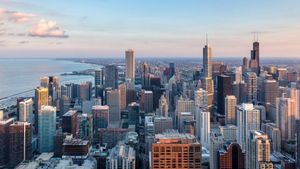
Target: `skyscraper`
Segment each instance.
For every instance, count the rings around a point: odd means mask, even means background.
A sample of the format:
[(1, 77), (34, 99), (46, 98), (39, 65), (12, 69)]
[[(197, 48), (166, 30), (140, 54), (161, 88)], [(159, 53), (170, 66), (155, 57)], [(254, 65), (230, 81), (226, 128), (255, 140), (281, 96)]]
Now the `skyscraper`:
[(106, 88), (110, 87), (115, 89), (116, 88), (118, 87), (118, 70), (117, 66), (113, 65), (106, 65), (105, 68), (105, 86)]
[(136, 153), (133, 147), (123, 144), (119, 144), (112, 148), (106, 161), (106, 169), (119, 169), (117, 168), (135, 169), (139, 167), (136, 167)]
[(171, 62), (170, 64), (169, 62), (169, 75), (168, 79), (169, 79), (175, 75), (175, 63)]
[(56, 128), (56, 108), (51, 106), (45, 106), (43, 105), (40, 110), (38, 114), (39, 132), (39, 137), (38, 145), (39, 151), (40, 153), (47, 152), (52, 152), (54, 149), (54, 136)]
[(99, 106), (93, 106), (92, 111), (93, 115), (93, 119), (94, 125), (93, 123), (94, 131), (97, 131), (98, 128), (107, 128), (107, 127), (109, 123), (109, 106), (101, 106), (97, 105)]
[(19, 105), (19, 121), (25, 122), (29, 122), (29, 123), (33, 124), (34, 120), (33, 113), (33, 101), (31, 98), (20, 102)]
[(118, 121), (121, 119), (121, 115), (120, 110), (121, 107), (120, 102), (121, 104), (120, 97), (120, 90), (118, 89), (113, 89), (115, 90), (108, 91), (107, 94), (107, 104), (109, 107), (109, 122)]
[(246, 150), (247, 140), (249, 137), (249, 131), (254, 130), (260, 130), (260, 111), (254, 108), (253, 104), (249, 104), (243, 103), (242, 105), (238, 105), (237, 108), (237, 124), (238, 130), (237, 135), (238, 133), (238, 139), (237, 137), (238, 142), (241, 146), (243, 150)]
[(203, 75), (204, 75), (202, 79), (203, 89), (207, 91), (207, 99), (208, 109), (210, 112), (213, 104), (214, 90), (213, 85), (214, 87), (214, 83), (212, 79), (212, 60), (211, 62), (212, 55), (212, 50), (208, 43), (207, 43), (203, 49)]
[(183, 168), (196, 169), (201, 169), (201, 144), (197, 142), (196, 138), (190, 134), (182, 134), (172, 130), (169, 131), (162, 134), (156, 134), (155, 137), (154, 142), (152, 145), (152, 159), (151, 157), (152, 163), (152, 169), (168, 168), (177, 169)]
[(92, 82), (84, 82), (86, 83), (81, 83), (80, 86), (80, 97), (81, 101), (86, 101), (91, 99), (92, 97)]
[(260, 65), (259, 50), (259, 41), (258, 43), (257, 41), (253, 43), (253, 49), (251, 51), (251, 58), (249, 62), (249, 66), (253, 72), (255, 72), (257, 75), (258, 77), (260, 73)]
[(236, 110), (237, 100), (235, 96), (231, 95), (227, 95), (225, 98), (225, 124), (227, 125), (229, 124), (236, 125)]
[(163, 117), (168, 117), (169, 106), (166, 98), (164, 94), (162, 95), (161, 96), (159, 100), (159, 111), (160, 115), (165, 116)]
[(278, 95), (278, 87), (279, 85), (277, 81), (275, 80), (264, 80), (263, 93), (263, 100), (265, 104), (269, 104), (268, 103), (274, 106), (275, 106), (276, 102), (276, 98)]
[(134, 51), (131, 49), (130, 49), (125, 52), (126, 60), (126, 79), (130, 79), (131, 83), (132, 81), (134, 85), (135, 79), (135, 60)]
[(246, 168), (249, 169), (262, 169), (260, 168), (269, 169), (273, 169), (273, 165), (270, 161), (270, 142), (267, 135), (264, 132), (260, 131), (250, 131), (248, 141), (249, 139), (248, 144), (246, 152)]
[(69, 133), (73, 135), (74, 137), (76, 136), (77, 126), (77, 111), (75, 110), (69, 110), (69, 111), (65, 113), (62, 117), (62, 132), (65, 133)]
[(207, 148), (209, 148), (210, 144), (210, 112), (206, 111), (200, 111), (200, 131), (201, 135), (200, 138), (201, 142), (200, 140), (201, 145)]
[(257, 76), (256, 74), (252, 72), (248, 72), (246, 75), (246, 80), (245, 78), (247, 89), (247, 100), (249, 103), (256, 102), (257, 102)]
[(103, 85), (104, 77), (104, 73), (103, 69), (99, 70), (95, 70), (95, 86), (99, 85)]
[(13, 123), (14, 119), (15, 118), (12, 118), (8, 119), (1, 119), (0, 122), (0, 156), (0, 168), (5, 168), (6, 165), (7, 167), (9, 160), (9, 150), (10, 152), (9, 146), (10, 142), (9, 141), (9, 126)]
[(120, 91), (120, 108), (121, 110), (125, 110), (127, 107), (127, 96), (126, 92), (127, 94), (127, 89), (126, 84), (122, 83), (124, 84), (120, 84), (118, 87), (118, 88)]
[(222, 149), (224, 142), (223, 135), (216, 131), (212, 131), (210, 138), (211, 143), (210, 141), (209, 153), (210, 151), (209, 159), (209, 163), (210, 169), (218, 169), (218, 153), (220, 149)]
[(220, 169), (244, 169), (245, 167), (245, 152), (243, 152), (239, 144), (237, 143), (232, 142), (224, 145), (223, 149), (219, 150), (218, 155), (218, 160), (219, 158), (218, 164)]
[(206, 108), (208, 106), (207, 103), (208, 99), (207, 101), (207, 91), (202, 89), (201, 87), (200, 89), (196, 90), (194, 94), (195, 106), (199, 108)]
[(35, 132), (38, 132), (38, 117), (39, 111), (43, 105), (48, 105), (49, 101), (48, 98), (49, 100), (48, 92), (48, 88), (41, 87), (37, 87), (35, 90), (35, 125), (34, 123), (35, 127)]
[(217, 98), (218, 104), (218, 113), (221, 115), (225, 115), (225, 97), (228, 95), (232, 95), (232, 82), (230, 76), (225, 75), (221, 74), (223, 75), (219, 75), (217, 79), (217, 88), (218, 100)]
[(146, 113), (153, 113), (153, 93), (152, 91), (142, 90), (141, 97), (141, 109)]

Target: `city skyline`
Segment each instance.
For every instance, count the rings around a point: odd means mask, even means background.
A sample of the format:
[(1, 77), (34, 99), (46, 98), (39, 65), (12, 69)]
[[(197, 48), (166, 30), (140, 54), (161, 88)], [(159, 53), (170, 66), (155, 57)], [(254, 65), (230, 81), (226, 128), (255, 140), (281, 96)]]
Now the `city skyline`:
[(124, 55), (123, 51), (130, 48), (135, 49), (137, 57), (174, 57), (178, 56), (201, 57), (201, 48), (205, 43), (206, 39), (205, 34), (209, 34), (209, 42), (214, 48), (213, 57), (250, 57), (249, 49), (255, 40), (253, 32), (258, 32), (258, 37), (261, 47), (261, 58), (276, 57), (298, 57), (297, 47), (300, 43), (298, 39), (300, 25), (298, 23), (300, 16), (297, 8), (300, 2), (290, 1), (283, 3), (279, 1), (240, 1), (212, 2), (202, 2), (193, 0), (187, 2), (178, 0), (174, 1), (146, 1), (142, 3), (136, 0), (123, 1), (109, 0), (83, 2), (77, 1), (65, 1), (61, 2), (29, 0), (1, 0), (0, 5), (0, 58), (23, 57), (119, 57)]

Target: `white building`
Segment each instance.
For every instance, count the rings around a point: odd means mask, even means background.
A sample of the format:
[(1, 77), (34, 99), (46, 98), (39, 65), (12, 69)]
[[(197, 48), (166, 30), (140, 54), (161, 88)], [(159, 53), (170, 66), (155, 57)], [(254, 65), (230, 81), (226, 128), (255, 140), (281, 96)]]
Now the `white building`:
[(26, 122), (24, 121), (31, 123), (32, 125), (34, 121), (33, 110), (33, 101), (31, 98), (20, 102), (19, 105), (19, 121)]

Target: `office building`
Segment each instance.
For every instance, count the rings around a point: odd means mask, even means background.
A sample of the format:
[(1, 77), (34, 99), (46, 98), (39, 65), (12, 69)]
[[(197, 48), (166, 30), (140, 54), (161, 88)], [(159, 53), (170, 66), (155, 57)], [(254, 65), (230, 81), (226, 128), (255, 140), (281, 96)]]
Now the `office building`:
[(35, 133), (39, 132), (38, 131), (38, 113), (43, 105), (48, 105), (49, 101), (48, 98), (49, 100), (48, 92), (48, 88), (41, 87), (37, 87), (35, 90), (35, 104), (34, 102), (35, 106), (35, 124), (34, 122), (35, 128)]
[(210, 151), (209, 158), (209, 168), (212, 169), (218, 169), (218, 161), (219, 161), (218, 157), (219, 149), (220, 151), (223, 147), (224, 141), (222, 134), (218, 132), (214, 131), (211, 132), (210, 140), (211, 142), (210, 141), (209, 153)]
[(153, 93), (152, 91), (142, 90), (141, 97), (141, 109), (146, 113), (153, 113)]
[(168, 111), (169, 113), (169, 107), (167, 99), (164, 94), (162, 95), (161, 96), (159, 100), (159, 115), (167, 117), (169, 116)]
[(38, 113), (38, 126), (39, 124), (38, 133), (39, 133), (38, 138), (39, 139), (38, 143), (38, 148), (40, 153), (47, 152), (52, 152), (54, 149), (54, 138), (56, 127), (56, 108), (51, 106), (45, 106), (43, 105)]
[(177, 130), (178, 128), (179, 132), (184, 133), (185, 129), (185, 122), (189, 122), (194, 121), (194, 115), (190, 112), (180, 112), (178, 113), (177, 126)]
[(49, 84), (49, 77), (45, 76), (46, 77), (41, 77), (40, 80), (40, 87), (47, 88), (48, 88)]
[(275, 123), (266, 123), (262, 124), (262, 131), (266, 133), (267, 134), (269, 139), (270, 139), (271, 147), (272, 152), (281, 152), (281, 132), (279, 128), (277, 127)]
[(266, 80), (264, 81), (263, 90), (263, 101), (265, 104), (269, 104), (268, 103), (274, 106), (275, 106), (276, 102), (276, 97), (278, 97), (278, 87), (279, 85), (277, 81), (275, 80)]
[(73, 163), (76, 164), (81, 165), (85, 162), (84, 161), (88, 159), (89, 152), (90, 148), (90, 144), (88, 140), (77, 139), (72, 137), (73, 136), (67, 136), (64, 141), (63, 146), (63, 154), (62, 158), (64, 159), (68, 159), (68, 158), (72, 159)]
[(109, 110), (109, 106), (105, 105), (104, 106), (96, 105), (98, 106), (93, 106), (92, 109), (93, 119), (94, 125), (93, 123), (94, 131), (95, 131), (99, 128), (107, 128), (107, 127), (109, 123), (109, 116), (110, 112)]
[(10, 152), (9, 146), (10, 142), (9, 141), (9, 127), (14, 121), (14, 119), (12, 118), (8, 119), (1, 119), (0, 122), (0, 156), (0, 168), (4, 168), (8, 165), (9, 161), (9, 150)]
[(224, 126), (219, 126), (219, 130), (223, 137), (225, 141), (235, 141), (236, 143), (237, 139), (237, 126), (235, 125), (228, 125)]
[(69, 110), (69, 111), (65, 113), (62, 117), (62, 132), (67, 133), (69, 133), (73, 135), (74, 136), (76, 136), (77, 126), (77, 111), (75, 110)]
[(81, 83), (80, 86), (80, 97), (81, 101), (84, 101), (91, 100), (92, 96), (92, 82), (84, 82), (86, 83)]
[(243, 150), (246, 150), (247, 140), (249, 137), (249, 132), (252, 130), (260, 130), (260, 111), (254, 108), (253, 104), (245, 103), (241, 104), (243, 105), (238, 105), (237, 108), (237, 125), (238, 129), (237, 136), (238, 134), (237, 140), (238, 142), (241, 146)]
[(120, 95), (120, 90), (118, 89), (113, 89), (115, 90), (108, 91), (107, 94), (107, 104), (109, 107), (109, 122), (115, 121), (119, 121), (121, 118), (120, 107), (121, 109), (120, 102), (121, 104)]
[(225, 123), (226, 125), (233, 124), (231, 125), (236, 125), (237, 121), (236, 120), (236, 110), (237, 100), (235, 96), (231, 95), (227, 95), (225, 98)]
[(138, 126), (139, 125), (140, 111), (140, 105), (138, 103), (134, 102), (133, 102), (129, 104), (128, 107), (128, 121), (129, 125), (134, 125)]
[(209, 148), (210, 144), (210, 112), (206, 111), (200, 111), (200, 129), (199, 129), (201, 134), (200, 137), (200, 141), (201, 145), (207, 148)]
[(121, 110), (125, 110), (126, 109), (128, 104), (127, 103), (127, 95), (126, 93), (127, 89), (126, 84), (122, 83), (124, 84), (120, 84), (118, 87), (118, 88), (120, 92), (120, 108)]
[(208, 105), (207, 91), (202, 89), (203, 88), (198, 88), (200, 89), (196, 90), (194, 94), (195, 106), (199, 108), (206, 108)]
[(221, 75), (219, 75), (217, 79), (217, 90), (218, 98), (217, 96), (218, 109), (218, 113), (221, 115), (225, 115), (225, 97), (228, 95), (232, 95), (232, 84), (231, 77), (223, 74)]
[(154, 132), (156, 134), (157, 134), (165, 132), (170, 129), (173, 129), (173, 119), (170, 117), (160, 116), (156, 116), (153, 118)]
[(155, 137), (154, 142), (152, 145), (152, 156), (151, 161), (152, 159), (151, 165), (152, 169), (169, 168), (178, 169), (180, 168), (199, 169), (201, 168), (201, 144), (197, 142), (196, 138), (190, 134), (182, 134), (172, 130), (161, 134), (156, 134)]
[(109, 87), (114, 89), (118, 87), (118, 70), (117, 66), (113, 65), (106, 65), (105, 68), (105, 87), (107, 88)]
[(252, 72), (248, 72), (246, 75), (245, 82), (246, 82), (247, 94), (246, 92), (247, 96), (247, 102), (251, 103), (253, 102), (257, 102), (257, 77), (256, 73)]
[(136, 68), (135, 64), (135, 60), (134, 51), (131, 49), (130, 49), (125, 52), (126, 68), (126, 79), (130, 79), (131, 83), (132, 81), (134, 85), (135, 79), (135, 68)]
[(103, 85), (104, 81), (104, 73), (103, 69), (99, 70), (95, 70), (95, 86), (99, 85)]

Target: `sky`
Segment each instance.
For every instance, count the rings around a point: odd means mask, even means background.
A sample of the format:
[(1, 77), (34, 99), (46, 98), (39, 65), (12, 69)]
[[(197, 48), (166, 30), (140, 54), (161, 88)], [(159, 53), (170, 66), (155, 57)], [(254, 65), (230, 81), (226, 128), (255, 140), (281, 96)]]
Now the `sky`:
[(207, 1), (197, 0), (0, 0), (0, 58), (21, 57), (122, 57), (126, 49), (134, 49), (137, 57), (202, 57), (202, 49), (205, 44), (206, 34), (213, 51), (213, 57), (249, 57), (252, 43), (255, 39), (253, 32), (257, 32), (261, 48), (261, 57), (300, 57), (300, 0), (294, 0), (211, 0)]

